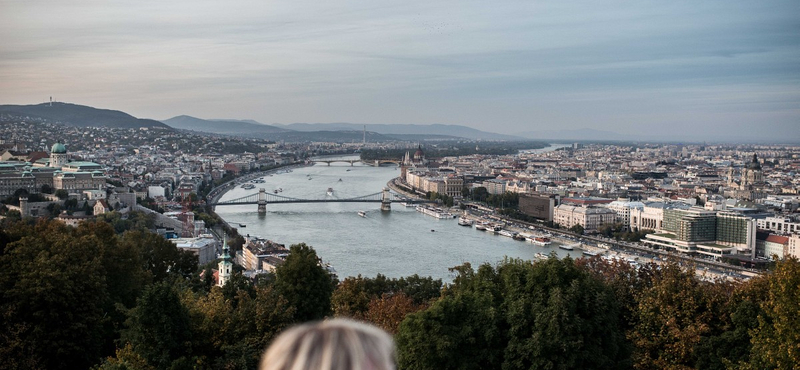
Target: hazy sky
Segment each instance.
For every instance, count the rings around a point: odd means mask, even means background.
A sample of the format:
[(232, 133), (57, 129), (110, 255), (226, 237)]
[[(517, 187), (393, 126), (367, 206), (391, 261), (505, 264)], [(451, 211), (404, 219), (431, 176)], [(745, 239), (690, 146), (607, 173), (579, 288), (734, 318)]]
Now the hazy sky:
[(458, 124), (500, 133), (584, 128), (653, 134), (692, 133), (710, 140), (719, 134), (766, 135), (800, 135), (800, 0), (608, 1), (411, 1), (304, 1), (217, 1), (0, 0), (0, 104), (35, 104), (53, 96), (60, 101), (121, 110), (139, 117), (161, 119), (183, 114), (206, 118), (254, 119), (266, 123), (318, 122)]

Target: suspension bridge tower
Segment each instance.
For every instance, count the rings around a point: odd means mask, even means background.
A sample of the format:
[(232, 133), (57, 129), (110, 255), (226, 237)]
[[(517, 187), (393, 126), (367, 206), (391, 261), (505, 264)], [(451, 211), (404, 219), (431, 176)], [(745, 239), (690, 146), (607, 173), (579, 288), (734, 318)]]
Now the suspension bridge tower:
[(260, 188), (259, 191), (257, 204), (258, 202), (258, 214), (263, 215), (267, 214), (266, 213), (266, 206), (267, 202), (266, 197), (266, 192), (265, 188)]
[(384, 186), (381, 198), (381, 211), (390, 211), (391, 209), (391, 199), (390, 195), (389, 190), (386, 186), (385, 188)]

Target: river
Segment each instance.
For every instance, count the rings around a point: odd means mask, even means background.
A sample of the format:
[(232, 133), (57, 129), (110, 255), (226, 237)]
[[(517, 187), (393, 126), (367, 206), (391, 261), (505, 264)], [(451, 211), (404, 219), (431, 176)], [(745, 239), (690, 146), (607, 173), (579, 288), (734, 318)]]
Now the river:
[[(267, 214), (259, 216), (255, 205), (218, 206), (215, 212), (233, 226), (244, 224), (246, 228), (239, 228), (240, 234), (254, 235), (288, 245), (304, 242), (313, 247), (321, 258), (334, 266), (340, 278), (359, 275), (373, 277), (380, 273), (392, 278), (416, 274), (452, 281), (448, 268), (469, 262), (475, 267), (486, 262), (494, 264), (507, 257), (531, 260), (537, 252), (546, 253), (554, 252), (561, 256), (580, 256), (580, 251), (568, 252), (557, 248), (557, 244), (542, 247), (458, 225), (455, 219), (439, 220), (393, 202), (391, 212), (380, 212), (380, 203), (300, 203), (296, 204), (267, 204)], [(297, 198), (348, 198), (380, 192), (389, 180), (400, 175), (396, 166), (374, 167), (360, 164), (334, 163), (295, 168), (289, 172), (282, 171), (262, 178), (266, 181), (251, 191), (236, 187), (222, 196), (220, 201), (237, 198), (255, 192), (260, 186), (271, 192), (282, 188), (281, 195)], [(359, 217), (358, 210), (366, 211), (366, 217)], [(328, 188), (333, 188), (333, 196), (326, 194)], [(560, 146), (552, 146), (544, 150), (552, 150)]]

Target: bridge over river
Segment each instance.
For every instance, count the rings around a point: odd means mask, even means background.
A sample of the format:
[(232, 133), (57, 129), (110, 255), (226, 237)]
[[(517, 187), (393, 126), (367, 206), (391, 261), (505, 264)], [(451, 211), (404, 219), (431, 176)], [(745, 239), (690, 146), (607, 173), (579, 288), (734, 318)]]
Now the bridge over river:
[(333, 163), (349, 163), (351, 167), (356, 163), (363, 163), (371, 166), (378, 167), (384, 164), (394, 164), (400, 166), (402, 162), (401, 160), (389, 159), (364, 160), (358, 159), (347, 159), (339, 158), (327, 159), (320, 158), (316, 159), (311, 159), (307, 162), (320, 163), (326, 163), (329, 167)]
[(403, 202), (409, 204), (431, 203), (435, 201), (424, 199), (414, 199), (390, 192), (388, 188), (384, 188), (381, 192), (348, 198), (331, 198), (309, 199), (296, 198), (284, 196), (267, 192), (263, 187), (258, 192), (237, 198), (228, 200), (209, 203), (212, 206), (247, 205), (258, 205), (258, 213), (265, 214), (267, 204), (315, 203), (381, 203), (381, 211), (391, 211), (391, 202)]

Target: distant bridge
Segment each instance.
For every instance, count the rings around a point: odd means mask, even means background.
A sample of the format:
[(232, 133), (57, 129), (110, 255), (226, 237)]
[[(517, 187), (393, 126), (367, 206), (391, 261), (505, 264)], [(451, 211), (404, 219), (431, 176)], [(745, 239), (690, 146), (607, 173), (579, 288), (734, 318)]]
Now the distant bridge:
[(241, 197), (224, 201), (209, 203), (209, 205), (214, 206), (243, 205), (258, 205), (258, 212), (262, 214), (266, 213), (266, 204), (273, 204), (310, 203), (381, 203), (381, 210), (386, 211), (390, 211), (392, 202), (404, 202), (410, 204), (431, 203), (435, 201), (423, 199), (414, 199), (391, 193), (388, 188), (384, 188), (381, 192), (360, 196), (348, 198), (333, 198), (311, 199), (294, 198), (266, 192), (265, 188), (261, 188), (258, 192)]
[(368, 160), (354, 159), (310, 159), (309, 162), (318, 163), (326, 163), (329, 167), (333, 163), (349, 163), (352, 167), (356, 163), (361, 162), (368, 165), (377, 167), (384, 164), (395, 164), (399, 166), (402, 164), (402, 160), (388, 159)]

